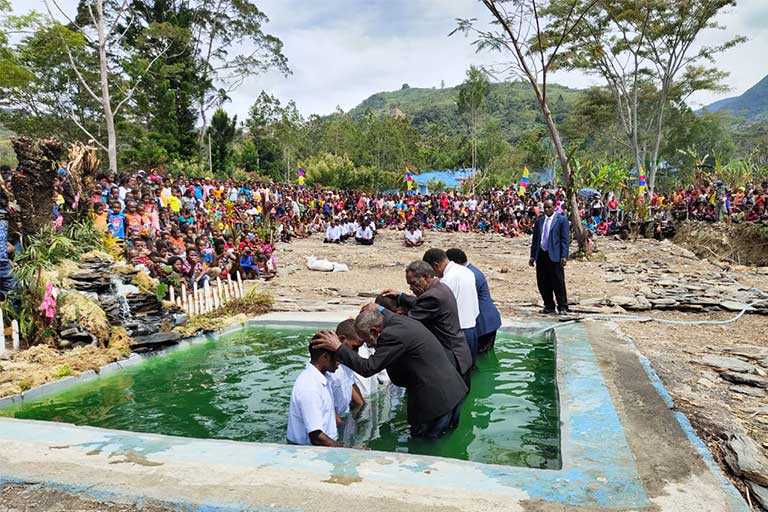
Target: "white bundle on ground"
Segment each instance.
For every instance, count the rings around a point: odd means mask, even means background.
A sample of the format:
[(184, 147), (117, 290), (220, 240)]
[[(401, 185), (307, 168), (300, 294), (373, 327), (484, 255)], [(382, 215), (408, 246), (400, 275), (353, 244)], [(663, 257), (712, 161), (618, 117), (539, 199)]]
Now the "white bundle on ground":
[(314, 256), (309, 256), (305, 259), (307, 260), (307, 268), (311, 270), (325, 272), (348, 272), (349, 270), (347, 265), (342, 263), (332, 262), (326, 259), (319, 259)]

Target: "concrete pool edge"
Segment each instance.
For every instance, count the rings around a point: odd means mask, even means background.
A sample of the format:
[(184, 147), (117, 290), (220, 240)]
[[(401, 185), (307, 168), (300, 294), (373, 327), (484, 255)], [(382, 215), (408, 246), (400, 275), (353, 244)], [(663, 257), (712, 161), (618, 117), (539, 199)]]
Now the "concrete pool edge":
[[(473, 498), (466, 503), (466, 510), (472, 509), (475, 501), (496, 500), (509, 504), (508, 510), (517, 510), (510, 504), (527, 502), (592, 507), (596, 510), (616, 507), (639, 509), (650, 504), (636, 474), (634, 458), (627, 446), (622, 451), (624, 482), (616, 478), (615, 465), (603, 467), (602, 476), (585, 478), (565, 440), (569, 436), (583, 433), (584, 428), (568, 428), (574, 418), (563, 404), (575, 398), (575, 405), (581, 407), (578, 392), (585, 389), (582, 384), (569, 391), (559, 372), (565, 372), (569, 352), (578, 351), (581, 358), (577, 365), (581, 371), (601, 378), (583, 328), (579, 326), (561, 326), (557, 329), (558, 393), (561, 398), (561, 453), (564, 470), (536, 470), (479, 464), (440, 458), (347, 450), (323, 450), (262, 444), (186, 439), (73, 426), (53, 423), (12, 420), (0, 421), (0, 438), (18, 442), (45, 457), (78, 451), (81, 463), (97, 462), (94, 455), (82, 457), (82, 452), (90, 453), (96, 445), (104, 457), (99, 457), (101, 464), (114, 464), (109, 459), (117, 457), (129, 458), (127, 454), (137, 452), (151, 462), (171, 467), (194, 452), (206, 454), (216, 452), (213, 462), (205, 458), (205, 465), (211, 469), (226, 466), (263, 476), (253, 462), (260, 462), (277, 470), (272, 459), (277, 456), (286, 457), (283, 470), (314, 483), (311, 487), (318, 492), (330, 483), (354, 483), (350, 487), (376, 494), (369, 484), (379, 485), (395, 491), (403, 486), (397, 481), (408, 482), (407, 489), (441, 496), (454, 489), (466, 487), (468, 474), (474, 475), (473, 488), (467, 490)], [(269, 315), (229, 326), (215, 333), (190, 339), (181, 348), (229, 334), (249, 325), (329, 324), (350, 316), (343, 312), (336, 315), (302, 315), (301, 321), (290, 320), (281, 315)], [(505, 328), (514, 331), (527, 326), (530, 331), (531, 323), (505, 321)], [(607, 491), (628, 486), (631, 496), (616, 496)], [(9, 451), (0, 447), (0, 468), (7, 465)], [(253, 455), (249, 464), (233, 462), (245, 453)], [(608, 396), (609, 408), (601, 412), (619, 420)], [(179, 496), (150, 496), (177, 504)], [(599, 434), (588, 445), (609, 445)], [(620, 421), (611, 435), (625, 437)], [(238, 503), (217, 501), (218, 506), (238, 508)], [(44, 482), (59, 485), (62, 481), (48, 478)], [(159, 453), (150, 448), (159, 444), (164, 448)], [(593, 465), (602, 466), (606, 461), (592, 460)], [(229, 453), (231, 460), (221, 456), (222, 452)], [(586, 429), (594, 434), (593, 425)], [(105, 470), (116, 468), (104, 465)], [(604, 404), (606, 390), (602, 390)], [(71, 444), (79, 438), (81, 443)], [(32, 431), (21, 435), (20, 431)]]
[(748, 512), (748, 505), (738, 490), (716, 462), (712, 453), (704, 441), (699, 437), (689, 419), (684, 413), (676, 409), (673, 397), (662, 381), (649, 359), (638, 348), (633, 338), (623, 332), (618, 324), (610, 321), (607, 326), (616, 336), (624, 340), (635, 353), (649, 381), (669, 409), (683, 433), (699, 455), (710, 472), (719, 482), (721, 487), (726, 493), (734, 509), (738, 510), (739, 507)]

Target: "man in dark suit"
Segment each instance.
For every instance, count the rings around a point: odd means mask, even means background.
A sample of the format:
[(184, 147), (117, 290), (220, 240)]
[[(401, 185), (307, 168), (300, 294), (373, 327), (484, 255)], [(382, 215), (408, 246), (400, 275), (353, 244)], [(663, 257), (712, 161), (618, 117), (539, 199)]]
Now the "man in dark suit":
[(336, 352), (339, 361), (364, 377), (368, 377), (386, 369), (393, 384), (406, 388), (408, 396), (407, 416), (412, 436), (436, 439), (445, 434), (453, 425), (457, 425), (460, 406), (468, 390), (463, 380), (448, 357), (446, 352), (434, 336), (423, 324), (407, 316), (394, 314), (372, 303), (364, 308), (355, 320), (355, 329), (366, 344), (376, 349), (374, 354), (368, 359), (361, 358), (356, 352), (343, 345), (332, 331), (322, 331), (316, 334), (312, 342), (312, 346)]
[(447, 256), (449, 260), (466, 267), (472, 271), (475, 277), (475, 285), (477, 293), (480, 312), (476, 324), (476, 328), (478, 339), (478, 353), (483, 353), (493, 348), (497, 332), (501, 325), (501, 316), (491, 296), (490, 289), (486, 278), (482, 271), (470, 263), (465, 252), (457, 248), (453, 248), (446, 251)]
[(392, 290), (386, 290), (383, 294), (393, 297), (397, 300), (397, 305), (405, 309), (409, 317), (419, 321), (435, 336), (449, 354), (449, 358), (454, 364), (457, 370), (468, 383), (469, 371), (472, 366), (472, 356), (464, 335), (460, 328), (457, 303), (453, 294), (448, 286), (440, 282), (431, 266), (423, 261), (419, 260), (413, 262), (406, 267), (406, 281), (414, 295), (409, 295)]
[(564, 315), (569, 313), (564, 271), (569, 253), (570, 237), (570, 228), (568, 219), (562, 213), (555, 213), (552, 200), (545, 200), (544, 205), (544, 213), (535, 222), (531, 247), (529, 265), (536, 267), (537, 286), (544, 302), (543, 314), (552, 314), (556, 313), (555, 300), (557, 304), (557, 312)]

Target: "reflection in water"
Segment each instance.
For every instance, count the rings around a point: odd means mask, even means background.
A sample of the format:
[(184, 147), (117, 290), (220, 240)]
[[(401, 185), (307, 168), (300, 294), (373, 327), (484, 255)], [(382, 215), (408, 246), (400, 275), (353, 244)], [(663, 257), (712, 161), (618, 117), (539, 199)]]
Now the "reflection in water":
[[(307, 363), (307, 343), (314, 331), (305, 329), (260, 327), (241, 331), (216, 342), (210, 342), (149, 360), (145, 364), (0, 413), (21, 418), (50, 420), (108, 428), (203, 438), (218, 438), (245, 441), (284, 442), (291, 388), (295, 379)], [(550, 468), (559, 467), (559, 421), (554, 366), (554, 344), (546, 338), (519, 338), (500, 333), (495, 351), (479, 357), (473, 377), (471, 391), (464, 403), (459, 427), (441, 440), (430, 442), (410, 439), (402, 390), (393, 386), (374, 395), (361, 410), (347, 417), (340, 438), (345, 446), (433, 455), (498, 464)]]
[(400, 410), (394, 421), (381, 427), (381, 437), (369, 443), (371, 449), (434, 455), (490, 463), (552, 469), (560, 467), (559, 417), (555, 377), (555, 355), (553, 342), (545, 337), (535, 338), (519, 338), (500, 333), (494, 351), (480, 356), (477, 362), (477, 368), (472, 376), (471, 390), (463, 405), (460, 424), (456, 430), (436, 441), (425, 441), (410, 438), (404, 409)]

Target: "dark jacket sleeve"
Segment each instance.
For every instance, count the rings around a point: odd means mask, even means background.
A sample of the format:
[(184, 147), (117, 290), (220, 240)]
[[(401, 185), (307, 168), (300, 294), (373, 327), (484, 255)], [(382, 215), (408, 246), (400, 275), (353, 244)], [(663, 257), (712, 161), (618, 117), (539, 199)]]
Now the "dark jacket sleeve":
[(408, 315), (410, 317), (421, 322), (424, 322), (434, 318), (440, 309), (440, 304), (436, 296), (428, 294), (424, 294), (416, 301), (411, 306)]
[(532, 240), (530, 252), (530, 258), (535, 259), (538, 251), (538, 247), (540, 243), (540, 229), (539, 217), (534, 222), (534, 227), (532, 236)]
[(397, 300), (399, 306), (409, 309), (413, 307), (417, 300), (417, 296), (409, 295), (404, 293), (400, 293)]
[(357, 373), (364, 377), (369, 377), (374, 375), (385, 369), (402, 355), (405, 350), (405, 346), (401, 342), (389, 337), (383, 332), (377, 343), (374, 353), (367, 359), (360, 357), (357, 353), (346, 346), (342, 345), (337, 352), (337, 356), (339, 361)]
[(560, 229), (560, 242), (561, 246), (560, 250), (561, 260), (568, 258), (569, 254), (570, 236), (570, 224), (568, 219), (564, 214), (563, 216)]

